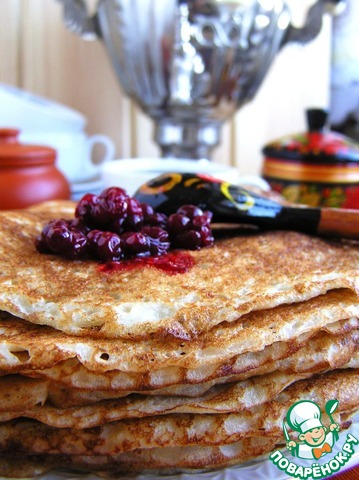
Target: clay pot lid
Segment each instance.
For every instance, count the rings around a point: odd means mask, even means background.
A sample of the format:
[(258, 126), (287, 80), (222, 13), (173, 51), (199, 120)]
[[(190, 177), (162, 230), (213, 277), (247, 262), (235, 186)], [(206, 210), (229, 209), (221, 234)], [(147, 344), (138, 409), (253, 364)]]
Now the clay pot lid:
[(329, 130), (326, 126), (327, 116), (327, 111), (320, 109), (310, 109), (306, 111), (308, 129), (307, 132), (297, 134), (278, 139), (266, 145), (263, 150), (264, 155), (268, 157), (319, 164), (330, 164), (359, 162), (359, 145), (353, 140), (341, 134)]
[(56, 150), (50, 147), (37, 145), (21, 144), (18, 138), (20, 131), (15, 128), (0, 128), (0, 167), (8, 167), (13, 166), (13, 167), (54, 164), (56, 157)]

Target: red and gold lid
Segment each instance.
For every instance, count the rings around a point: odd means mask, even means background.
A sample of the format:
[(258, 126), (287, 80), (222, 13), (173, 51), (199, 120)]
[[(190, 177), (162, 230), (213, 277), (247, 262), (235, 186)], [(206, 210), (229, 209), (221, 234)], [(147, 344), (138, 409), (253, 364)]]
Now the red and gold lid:
[(302, 161), (314, 164), (329, 164), (358, 162), (359, 166), (359, 146), (356, 142), (345, 136), (336, 132), (331, 131), (326, 128), (327, 112), (321, 109), (309, 109), (307, 112), (308, 131), (290, 136), (285, 137), (275, 140), (264, 147), (263, 152), (267, 157), (279, 158), (289, 160), (298, 161)]
[(266, 179), (275, 178), (287, 181), (322, 183), (359, 183), (359, 145), (353, 140), (341, 134), (329, 130), (325, 127), (327, 114), (324, 110), (316, 109), (307, 110), (308, 131), (303, 133), (281, 138), (270, 143), (263, 149), (265, 157), (262, 174)]

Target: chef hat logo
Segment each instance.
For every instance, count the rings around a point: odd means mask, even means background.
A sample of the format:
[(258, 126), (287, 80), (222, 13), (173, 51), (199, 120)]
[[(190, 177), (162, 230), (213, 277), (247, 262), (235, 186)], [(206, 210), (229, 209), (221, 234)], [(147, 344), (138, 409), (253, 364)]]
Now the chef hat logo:
[(288, 424), (292, 429), (297, 431), (301, 433), (305, 433), (314, 428), (319, 428), (323, 426), (321, 422), (321, 411), (317, 404), (311, 401), (304, 400), (306, 401), (300, 401), (292, 405), (290, 409), (288, 410), (286, 419)]

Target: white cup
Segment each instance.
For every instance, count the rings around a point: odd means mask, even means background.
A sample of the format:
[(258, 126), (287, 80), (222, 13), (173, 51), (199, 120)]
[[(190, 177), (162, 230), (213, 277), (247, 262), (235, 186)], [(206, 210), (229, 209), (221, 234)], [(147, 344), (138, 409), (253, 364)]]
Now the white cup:
[(113, 160), (115, 153), (115, 146), (113, 141), (105, 135), (99, 134), (90, 136), (83, 132), (20, 132), (20, 142), (25, 143), (42, 145), (53, 147), (57, 152), (57, 159), (56, 164), (59, 169), (66, 177), (70, 183), (79, 183), (89, 181), (99, 177), (101, 168), (106, 162)]
[(151, 158), (130, 158), (128, 159), (115, 160), (102, 166), (101, 171), (101, 176), (104, 188), (114, 186), (118, 186), (125, 189), (129, 195), (133, 195), (140, 186), (155, 177), (163, 173), (170, 172), (207, 174), (232, 183), (238, 183), (239, 175), (238, 169), (218, 163), (205, 160), (175, 159)]

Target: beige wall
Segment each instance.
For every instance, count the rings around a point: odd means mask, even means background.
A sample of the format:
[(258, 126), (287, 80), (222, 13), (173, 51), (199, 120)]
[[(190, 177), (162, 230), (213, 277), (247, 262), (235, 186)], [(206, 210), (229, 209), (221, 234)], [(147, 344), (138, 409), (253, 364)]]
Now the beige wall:
[[(15, 85), (66, 104), (82, 112), (88, 119), (87, 129), (89, 133), (107, 133), (116, 143), (118, 157), (160, 155), (152, 139), (152, 123), (122, 94), (101, 41), (86, 42), (66, 30), (62, 21), (62, 6), (55, 0), (0, 0), (0, 81)], [(261, 167), (261, 147), (270, 139), (304, 129), (304, 109), (311, 106), (328, 106), (330, 50), (330, 21), (328, 17), (321, 34), (315, 41), (305, 46), (297, 45), (286, 46), (278, 55), (255, 99), (246, 106), (224, 127), (221, 146), (215, 151), (215, 160), (238, 166), (242, 174), (258, 174)], [(301, 7), (314, 2), (302, 0)], [(303, 14), (303, 7), (299, 11), (298, 22)]]

